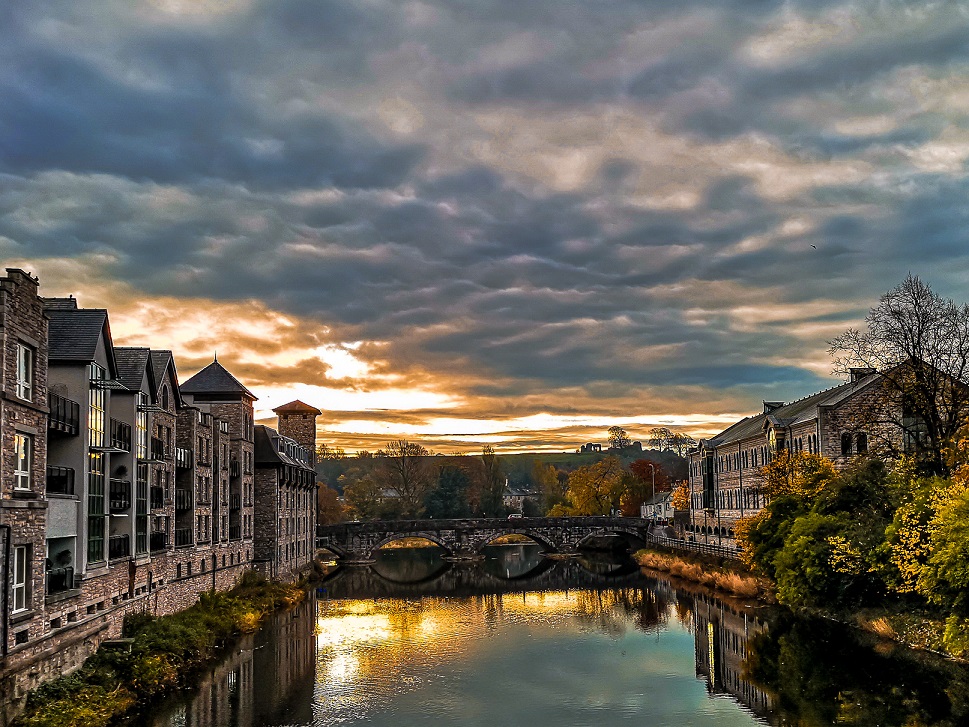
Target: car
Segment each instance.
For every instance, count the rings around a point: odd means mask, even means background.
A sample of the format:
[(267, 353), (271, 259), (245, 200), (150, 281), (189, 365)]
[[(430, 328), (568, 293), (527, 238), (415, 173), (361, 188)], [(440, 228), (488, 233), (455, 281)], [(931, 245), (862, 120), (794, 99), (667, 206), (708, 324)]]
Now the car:
[(521, 513), (512, 513), (508, 515), (508, 520), (515, 519), (519, 519), (523, 518), (523, 514)]

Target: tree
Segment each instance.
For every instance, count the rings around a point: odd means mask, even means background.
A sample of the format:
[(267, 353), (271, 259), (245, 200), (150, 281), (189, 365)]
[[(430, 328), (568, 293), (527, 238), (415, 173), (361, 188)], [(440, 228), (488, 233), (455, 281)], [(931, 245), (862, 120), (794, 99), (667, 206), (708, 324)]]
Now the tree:
[(545, 464), (540, 461), (535, 461), (532, 471), (532, 485), (542, 493), (542, 512), (547, 513), (557, 506), (567, 503), (567, 481), (555, 466)]
[(649, 448), (664, 451), (671, 449), (673, 440), (676, 435), (673, 431), (666, 427), (655, 427), (649, 430), (649, 437), (647, 441)]
[(467, 468), (460, 463), (460, 458), (456, 457), (441, 466), (439, 472), (437, 486), (430, 491), (425, 499), (426, 516), (434, 518), (458, 518), (469, 517), (472, 513), (468, 503), (468, 492), (471, 480)]
[(377, 480), (371, 468), (357, 466), (350, 469), (338, 479), (343, 492), (345, 502), (350, 514), (356, 519), (369, 520), (380, 518), (386, 514), (384, 505), (383, 488)]
[(317, 495), (318, 515), (317, 514), (318, 523), (326, 525), (341, 522), (345, 519), (346, 514), (342, 505), (339, 500), (339, 495), (336, 490), (320, 483), (318, 487)]
[(428, 450), (419, 444), (400, 439), (390, 442), (385, 450), (381, 450), (378, 455), (381, 462), (380, 478), (398, 497), (402, 517), (418, 518), (423, 512), (424, 499), (435, 482), (434, 472), (428, 459), (430, 454)]
[(672, 503), (674, 510), (685, 511), (691, 508), (690, 490), (688, 481), (683, 481), (676, 486), (673, 490)]
[(608, 429), (608, 441), (611, 449), (621, 451), (631, 445), (631, 441), (625, 429), (620, 426), (613, 426)]
[(693, 449), (699, 444), (692, 436), (682, 433), (674, 433), (670, 440), (670, 448), (675, 451), (678, 456), (683, 457), (692, 449)]
[(486, 517), (496, 517), (501, 515), (504, 511), (503, 501), (505, 488), (505, 479), (501, 466), (501, 462), (493, 447), (486, 444), (483, 448), (478, 471), (481, 483), (479, 509), (481, 514)]
[(552, 510), (555, 515), (607, 515), (615, 507), (619, 505), (625, 487), (624, 471), (618, 456), (609, 456), (597, 463), (579, 468), (570, 473), (568, 477), (568, 504), (558, 506)]
[(969, 417), (969, 305), (959, 305), (936, 294), (916, 276), (909, 274), (900, 285), (887, 292), (867, 315), (865, 331), (850, 329), (829, 343), (836, 373), (851, 375), (852, 369), (876, 369), (881, 375), (877, 384), (881, 395), (859, 420), (858, 426), (866, 426), (868, 435), (885, 455), (895, 456), (909, 450), (929, 474), (947, 475), (952, 468), (951, 449)]

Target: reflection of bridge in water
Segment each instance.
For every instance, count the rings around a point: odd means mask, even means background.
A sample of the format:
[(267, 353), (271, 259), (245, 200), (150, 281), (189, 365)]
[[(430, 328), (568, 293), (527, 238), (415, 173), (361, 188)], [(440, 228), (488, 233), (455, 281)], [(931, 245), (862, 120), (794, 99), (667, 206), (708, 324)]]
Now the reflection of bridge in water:
[[(332, 598), (366, 598), (463, 597), (532, 591), (642, 587), (643, 579), (638, 566), (630, 559), (615, 559), (584, 557), (560, 561), (543, 558), (533, 546), (506, 546), (492, 550), (507, 557), (524, 552), (523, 558), (527, 559), (524, 574), (503, 578), (488, 563), (447, 563), (428, 549), (406, 549), (425, 551), (426, 566), (404, 576), (392, 563), (387, 569), (379, 562), (369, 568), (338, 568), (322, 585), (320, 593)], [(389, 550), (383, 557), (392, 561), (400, 552)], [(416, 553), (405, 554), (411, 560)]]
[(318, 530), (318, 546), (330, 550), (344, 562), (366, 562), (372, 560), (374, 551), (382, 546), (401, 538), (420, 537), (437, 544), (454, 557), (475, 557), (481, 554), (484, 547), (497, 538), (512, 534), (523, 535), (535, 541), (549, 552), (568, 554), (576, 553), (590, 538), (615, 536), (624, 540), (629, 548), (633, 550), (644, 547), (648, 536), (649, 522), (640, 518), (612, 517), (542, 517), (538, 518), (500, 519), (475, 518), (471, 519), (388, 521), (372, 521), (321, 526)]

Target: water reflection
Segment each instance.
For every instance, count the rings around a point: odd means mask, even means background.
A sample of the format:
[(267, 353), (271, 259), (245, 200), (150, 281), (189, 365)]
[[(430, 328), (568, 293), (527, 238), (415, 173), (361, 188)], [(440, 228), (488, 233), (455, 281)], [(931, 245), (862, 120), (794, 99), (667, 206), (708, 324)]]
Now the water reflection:
[(319, 588), (318, 598), (279, 618), (259, 635), (245, 639), (227, 660), (204, 675), (193, 698), (172, 700), (153, 724), (201, 727), (364, 724), (376, 726), (528, 724), (532, 727), (585, 724), (751, 725), (760, 723), (802, 725), (955, 725), (968, 723), (966, 669), (933, 659), (871, 648), (853, 633), (826, 622), (814, 623), (763, 611), (754, 604), (722, 600), (676, 588), (669, 581), (648, 579), (625, 562), (598, 558), (553, 563), (536, 557), (530, 546), (502, 546), (481, 564), (447, 563), (425, 549), (390, 551), (371, 568), (342, 569)]

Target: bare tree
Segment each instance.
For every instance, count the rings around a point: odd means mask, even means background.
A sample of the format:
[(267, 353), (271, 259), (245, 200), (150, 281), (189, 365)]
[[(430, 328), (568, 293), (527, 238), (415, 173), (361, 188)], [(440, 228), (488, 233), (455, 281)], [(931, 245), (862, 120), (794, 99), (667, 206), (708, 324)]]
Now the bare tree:
[(381, 460), (382, 479), (389, 489), (393, 490), (399, 498), (401, 513), (403, 517), (417, 517), (422, 514), (424, 497), (435, 484), (435, 472), (428, 459), (430, 452), (421, 445), (401, 439), (390, 442), (385, 450), (381, 450), (378, 454)]
[(670, 448), (674, 450), (678, 456), (683, 457), (692, 449), (697, 446), (698, 442), (691, 436), (683, 433), (674, 433), (670, 440)]
[(666, 427), (655, 427), (649, 430), (649, 437), (647, 441), (649, 447), (661, 451), (666, 451), (672, 448), (672, 444), (676, 433)]
[(881, 395), (875, 398), (875, 404), (863, 415), (879, 445), (888, 454), (910, 453), (914, 455), (928, 472), (944, 475), (951, 471), (953, 446), (969, 415), (969, 306), (957, 304), (936, 294), (916, 276), (909, 274), (902, 283), (885, 294), (866, 316), (866, 330), (850, 329), (829, 343), (835, 372), (850, 375), (860, 369), (877, 370), (881, 375), (877, 382)]

